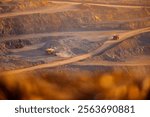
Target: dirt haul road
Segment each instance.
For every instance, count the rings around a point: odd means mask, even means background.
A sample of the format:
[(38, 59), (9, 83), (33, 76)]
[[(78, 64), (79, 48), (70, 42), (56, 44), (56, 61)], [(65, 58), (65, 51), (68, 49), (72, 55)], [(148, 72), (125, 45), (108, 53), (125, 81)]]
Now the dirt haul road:
[[(89, 2), (85, 2), (85, 4), (90, 5), (99, 6), (108, 7), (112, 7), (125, 8), (150, 8), (150, 6), (138, 6), (124, 5), (119, 5), (105, 4), (97, 3)], [(82, 2), (66, 1), (62, 1), (56, 0), (57, 1), (53, 0), (49, 2), (56, 3), (61, 3), (74, 4), (81, 4)]]
[(45, 68), (56, 67), (58, 66), (70, 64), (76, 62), (87, 59), (88, 58), (89, 58), (98, 54), (102, 54), (103, 53), (107, 50), (112, 48), (116, 46), (114, 45), (116, 45), (122, 42), (130, 37), (146, 32), (150, 32), (150, 27), (146, 28), (145, 28), (131, 31), (124, 33), (120, 35), (120, 39), (118, 40), (111, 40), (104, 42), (102, 46), (91, 52), (86, 54), (81, 55), (66, 59), (66, 60), (57, 61), (45, 64), (43, 64), (27, 68), (16, 70), (14, 70), (6, 72), (4, 73), (18, 73), (31, 71)]
[(41, 13), (51, 13), (64, 12), (70, 10), (78, 10), (72, 5), (63, 5), (61, 6), (57, 6), (59, 7), (54, 6), (56, 7), (50, 7), (52, 6), (37, 9), (32, 10), (20, 11), (16, 12), (12, 12), (0, 14), (0, 18), (17, 17), (15, 16), (29, 15)]

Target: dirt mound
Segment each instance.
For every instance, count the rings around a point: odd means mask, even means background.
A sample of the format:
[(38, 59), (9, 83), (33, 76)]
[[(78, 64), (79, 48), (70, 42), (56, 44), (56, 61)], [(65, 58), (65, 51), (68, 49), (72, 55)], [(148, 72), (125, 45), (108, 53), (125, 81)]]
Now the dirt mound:
[(27, 45), (31, 45), (30, 41), (26, 40), (10, 40), (5, 42), (5, 47), (8, 49), (15, 49), (22, 48)]

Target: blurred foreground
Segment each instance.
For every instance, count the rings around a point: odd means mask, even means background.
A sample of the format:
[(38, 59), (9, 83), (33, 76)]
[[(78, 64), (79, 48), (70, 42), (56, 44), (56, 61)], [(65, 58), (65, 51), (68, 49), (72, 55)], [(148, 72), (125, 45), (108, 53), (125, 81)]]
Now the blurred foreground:
[(127, 75), (127, 73), (117, 72), (114, 73), (92, 73), (94, 74), (88, 73), (69, 74), (67, 73), (42, 73), (22, 74), (18, 74), (14, 75), (10, 74), (0, 76), (0, 99), (25, 99), (29, 100), (40, 99), (50, 99), (59, 100), (64, 99), (62, 100), (70, 99), (68, 100), (90, 99), (122, 99), (130, 99), (128, 100), (135, 99), (150, 99), (150, 75), (144, 76), (131, 75)]

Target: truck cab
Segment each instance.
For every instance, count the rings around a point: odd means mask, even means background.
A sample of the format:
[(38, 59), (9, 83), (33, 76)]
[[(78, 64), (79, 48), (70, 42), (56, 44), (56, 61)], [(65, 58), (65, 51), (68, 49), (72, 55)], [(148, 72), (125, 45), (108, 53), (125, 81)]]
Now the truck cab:
[(119, 35), (115, 35), (117, 34), (113, 35), (112, 40), (119, 40)]

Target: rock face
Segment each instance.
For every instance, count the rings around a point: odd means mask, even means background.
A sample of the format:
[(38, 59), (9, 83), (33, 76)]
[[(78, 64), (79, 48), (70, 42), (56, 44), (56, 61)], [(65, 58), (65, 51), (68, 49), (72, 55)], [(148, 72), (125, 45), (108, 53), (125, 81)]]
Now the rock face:
[[(76, 7), (77, 11), (68, 11), (53, 13), (45, 14), (33, 14), (14, 17), (4, 18), (0, 18), (0, 35), (3, 36), (18, 34), (22, 34), (39, 33), (45, 32), (64, 31), (75, 31), (90, 30), (111, 29), (132, 29), (141, 28), (146, 26), (150, 26), (150, 21), (148, 17), (149, 12), (147, 10), (149, 9), (132, 9), (131, 13), (131, 9), (127, 9), (121, 8), (122, 9), (117, 8), (101, 7), (97, 6), (81, 5), (77, 5)], [(141, 19), (144, 18), (146, 19)]]

